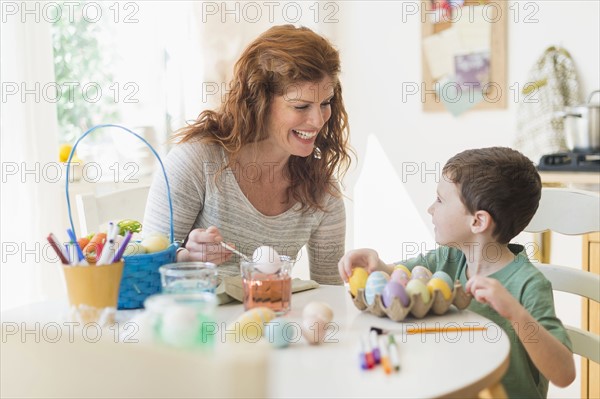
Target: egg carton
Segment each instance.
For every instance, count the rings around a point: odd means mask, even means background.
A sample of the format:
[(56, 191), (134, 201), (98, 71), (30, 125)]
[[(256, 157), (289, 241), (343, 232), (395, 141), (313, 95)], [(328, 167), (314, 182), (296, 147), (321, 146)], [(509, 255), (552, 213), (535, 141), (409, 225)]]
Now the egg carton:
[(448, 300), (444, 299), (442, 292), (435, 289), (429, 303), (424, 303), (421, 295), (417, 294), (410, 296), (407, 308), (402, 305), (399, 298), (394, 298), (390, 306), (386, 308), (384, 305), (380, 294), (376, 294), (372, 304), (368, 306), (365, 296), (365, 289), (358, 289), (356, 297), (349, 293), (353, 300), (355, 306), (362, 311), (367, 311), (379, 317), (387, 317), (395, 321), (402, 321), (410, 314), (416, 318), (424, 318), (430, 311), (437, 315), (441, 315), (447, 312), (452, 304), (460, 310), (465, 309), (471, 302), (472, 296), (464, 290), (460, 282), (456, 281), (451, 296)]

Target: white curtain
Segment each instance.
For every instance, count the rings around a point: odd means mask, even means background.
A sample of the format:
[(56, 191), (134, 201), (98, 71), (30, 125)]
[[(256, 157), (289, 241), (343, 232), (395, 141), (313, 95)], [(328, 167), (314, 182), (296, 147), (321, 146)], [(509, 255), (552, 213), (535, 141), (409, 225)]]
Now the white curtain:
[(1, 27), (1, 56), (2, 98), (0, 115), (2, 180), (1, 201), (1, 300), (0, 304), (2, 310), (64, 294), (60, 269), (53, 253), (48, 249), (45, 238), (51, 230), (64, 240), (66, 223), (62, 210), (64, 206), (63, 179), (59, 178), (64, 172), (58, 163), (58, 146), (55, 95), (51, 90), (54, 74), (50, 24), (29, 18), (23, 24), (19, 15), (7, 16)]

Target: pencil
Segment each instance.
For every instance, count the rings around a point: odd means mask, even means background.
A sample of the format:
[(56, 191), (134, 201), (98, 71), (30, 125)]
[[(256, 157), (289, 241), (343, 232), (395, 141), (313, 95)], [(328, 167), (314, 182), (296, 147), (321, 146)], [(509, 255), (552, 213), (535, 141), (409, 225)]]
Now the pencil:
[(450, 332), (473, 331), (480, 331), (487, 330), (487, 327), (479, 326), (481, 327), (469, 326), (464, 327), (414, 327), (406, 329), (406, 333), (410, 335), (422, 333)]

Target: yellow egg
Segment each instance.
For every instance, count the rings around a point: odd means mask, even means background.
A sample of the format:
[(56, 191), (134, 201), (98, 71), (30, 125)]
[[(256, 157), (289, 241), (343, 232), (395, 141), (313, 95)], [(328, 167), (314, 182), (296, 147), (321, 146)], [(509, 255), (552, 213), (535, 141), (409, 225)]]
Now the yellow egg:
[(354, 268), (351, 276), (349, 279), (350, 291), (353, 296), (356, 297), (359, 289), (364, 289), (366, 285), (366, 282), (369, 276), (368, 272), (364, 268), (358, 267)]
[(154, 233), (146, 237), (141, 241), (141, 246), (144, 247), (147, 253), (153, 253), (162, 251), (168, 248), (170, 244), (169, 240), (165, 235)]
[(406, 286), (406, 290), (410, 297), (411, 296), (416, 295), (420, 295), (422, 299), (423, 303), (428, 304), (431, 298), (430, 292), (425, 284), (421, 280), (417, 279), (411, 279)]
[(266, 307), (256, 307), (245, 312), (227, 329), (234, 332), (227, 334), (228, 341), (243, 342), (256, 342), (263, 336), (264, 324), (269, 322), (277, 316), (274, 311)]
[(72, 150), (72, 146), (68, 144), (61, 144), (59, 148), (59, 161), (62, 163), (67, 162), (67, 161)]
[(411, 271), (404, 265), (400, 264), (396, 264), (394, 267), (394, 270), (399, 269), (404, 271), (407, 275), (410, 280), (411, 276)]
[(452, 293), (446, 281), (440, 278), (432, 278), (427, 282), (427, 287), (432, 296), (434, 295), (434, 291), (439, 290), (442, 294), (445, 300), (450, 300)]
[(130, 241), (127, 246), (123, 254), (125, 256), (129, 256), (142, 254), (146, 253), (146, 249), (140, 243), (136, 242), (132, 242)]

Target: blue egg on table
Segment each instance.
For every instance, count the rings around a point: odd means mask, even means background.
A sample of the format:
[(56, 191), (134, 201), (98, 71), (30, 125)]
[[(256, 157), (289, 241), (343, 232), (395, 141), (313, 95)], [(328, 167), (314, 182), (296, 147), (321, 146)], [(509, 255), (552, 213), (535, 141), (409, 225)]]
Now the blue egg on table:
[(447, 273), (443, 271), (437, 271), (432, 275), (432, 279), (437, 278), (441, 279), (447, 283), (451, 291), (453, 291), (454, 287), (454, 282), (448, 273)]
[(382, 292), (382, 300), (383, 304), (387, 309), (392, 303), (395, 298), (399, 298), (400, 302), (402, 306), (407, 307), (409, 303), (409, 297), (404, 286), (399, 282), (391, 280), (385, 286)]
[(285, 348), (292, 342), (296, 342), (301, 337), (301, 331), (297, 324), (298, 323), (292, 323), (282, 318), (276, 318), (265, 324), (264, 335), (268, 342), (277, 348)]
[(372, 305), (375, 301), (375, 297), (377, 294), (381, 294), (385, 286), (390, 278), (388, 274), (380, 271), (377, 271), (370, 274), (367, 280), (365, 290), (365, 299), (368, 305)]

